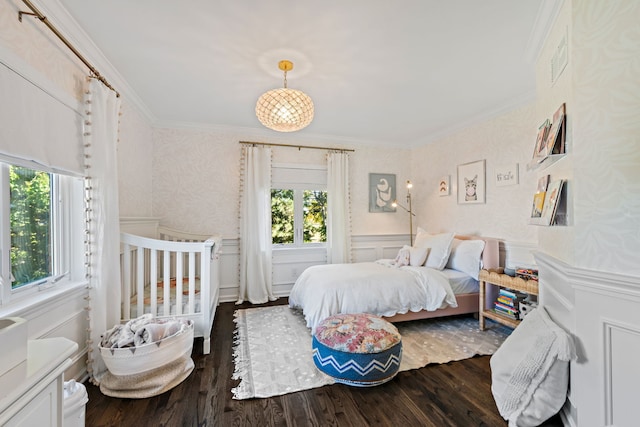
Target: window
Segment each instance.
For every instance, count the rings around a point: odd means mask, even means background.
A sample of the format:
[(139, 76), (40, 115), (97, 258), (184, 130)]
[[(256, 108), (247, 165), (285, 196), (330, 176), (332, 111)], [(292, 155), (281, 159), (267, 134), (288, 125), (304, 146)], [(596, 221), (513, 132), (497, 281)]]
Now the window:
[[(0, 304), (5, 304), (18, 294), (23, 295), (36, 291), (42, 286), (49, 287), (65, 277), (69, 279), (73, 254), (78, 254), (78, 244), (73, 245), (72, 236), (78, 235), (77, 228), (82, 226), (82, 180), (51, 172), (31, 169), (27, 167), (0, 163), (1, 214), (0, 233), (0, 271), (2, 282), (0, 289)], [(72, 228), (72, 220), (75, 224)]]
[(279, 164), (273, 165), (272, 172), (271, 206), (272, 214), (272, 244), (277, 245), (308, 246), (324, 246), (326, 239), (327, 197), (326, 186), (326, 167), (322, 166), (304, 165)]
[(300, 245), (314, 243), (326, 243), (326, 209), (327, 195), (326, 190), (272, 189), (271, 194), (272, 220), (272, 244), (287, 244)]
[(11, 246), (10, 253), (12, 281), (11, 288), (15, 289), (50, 277), (53, 273), (53, 252), (51, 247), (52, 239), (52, 217), (51, 212), (53, 191), (52, 190), (52, 174), (22, 167), (10, 166), (9, 170), (10, 178), (9, 182), (10, 192), (10, 230)]

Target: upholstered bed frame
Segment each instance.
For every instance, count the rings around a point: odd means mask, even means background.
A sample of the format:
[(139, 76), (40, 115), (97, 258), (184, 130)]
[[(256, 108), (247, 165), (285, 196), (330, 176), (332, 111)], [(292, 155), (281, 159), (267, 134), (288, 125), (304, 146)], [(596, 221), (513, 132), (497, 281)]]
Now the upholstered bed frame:
[[(423, 310), (418, 312), (409, 312), (402, 314), (397, 314), (386, 319), (392, 322), (399, 322), (430, 318), (473, 313), (479, 312), (479, 293), (473, 293), (457, 294), (456, 298), (458, 305), (457, 307), (449, 307), (432, 311)], [(499, 242), (495, 239), (472, 236), (456, 235), (455, 238), (462, 240), (485, 240), (485, 246), (482, 255), (483, 269), (499, 268)], [(491, 289), (488, 289), (484, 303), (486, 308), (492, 308), (492, 303), (495, 296)]]

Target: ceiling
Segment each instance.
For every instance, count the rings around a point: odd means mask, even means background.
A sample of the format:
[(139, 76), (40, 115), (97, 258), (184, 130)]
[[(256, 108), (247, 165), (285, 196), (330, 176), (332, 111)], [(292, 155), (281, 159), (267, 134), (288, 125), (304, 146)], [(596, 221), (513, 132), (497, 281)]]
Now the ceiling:
[[(255, 103), (261, 93), (283, 85), (283, 75), (276, 65), (281, 58), (293, 61), (294, 69), (287, 74), (288, 87), (305, 91), (315, 102), (315, 119), (308, 127), (294, 134), (298, 137), (357, 143), (407, 146), (425, 143), (473, 123), (488, 118), (532, 100), (535, 92), (535, 59), (551, 19), (550, 5), (558, 0), (404, 0), (400, 1), (364, 0), (309, 2), (290, 0), (213, 1), (209, 0), (112, 0), (108, 1), (58, 0), (100, 50), (126, 84), (125, 99), (134, 99), (154, 126), (211, 129), (230, 129), (277, 134), (262, 127), (255, 115)], [(99, 70), (110, 80), (109, 72)]]

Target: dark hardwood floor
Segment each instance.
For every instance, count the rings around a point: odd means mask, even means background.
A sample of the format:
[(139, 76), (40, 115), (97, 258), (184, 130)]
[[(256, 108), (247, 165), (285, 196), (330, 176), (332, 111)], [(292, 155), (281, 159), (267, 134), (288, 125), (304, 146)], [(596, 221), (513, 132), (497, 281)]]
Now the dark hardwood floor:
[[(233, 313), (238, 308), (246, 308), (250, 305), (236, 306), (232, 303), (223, 303), (218, 308), (212, 334), (211, 354), (204, 356), (201, 352), (201, 338), (195, 341), (193, 356), (196, 368), (185, 381), (175, 388), (156, 397), (145, 399), (118, 399), (103, 395), (97, 386), (86, 384), (89, 398), (86, 409), (86, 426), (280, 426), (454, 426), (458, 427), (477, 426), (508, 426), (497, 411), (490, 389), (490, 377), (489, 356), (476, 357), (463, 361), (439, 365), (430, 365), (424, 368), (400, 373), (391, 382), (372, 388), (355, 388), (340, 384), (266, 399), (233, 400), (231, 390), (238, 382), (231, 379), (234, 368), (232, 357), (234, 322)], [(548, 427), (563, 426), (557, 415), (542, 425)], [(286, 299), (280, 299), (273, 304), (286, 304)]]

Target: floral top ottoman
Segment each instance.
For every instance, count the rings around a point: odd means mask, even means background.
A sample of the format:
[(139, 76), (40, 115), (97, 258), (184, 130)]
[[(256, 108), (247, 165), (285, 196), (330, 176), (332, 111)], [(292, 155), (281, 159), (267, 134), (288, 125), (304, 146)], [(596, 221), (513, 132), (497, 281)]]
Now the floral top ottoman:
[(324, 319), (316, 328), (312, 342), (314, 363), (321, 371), (331, 376), (338, 382), (350, 385), (364, 387), (379, 385), (390, 380), (397, 374), (400, 364), (402, 353), (402, 345), (401, 336), (395, 326), (380, 317), (369, 314), (339, 314)]

